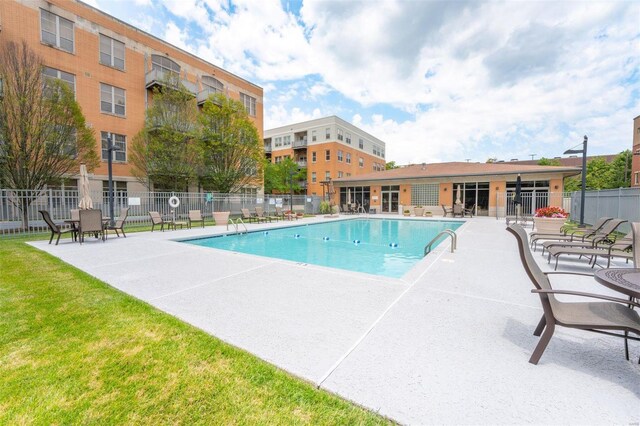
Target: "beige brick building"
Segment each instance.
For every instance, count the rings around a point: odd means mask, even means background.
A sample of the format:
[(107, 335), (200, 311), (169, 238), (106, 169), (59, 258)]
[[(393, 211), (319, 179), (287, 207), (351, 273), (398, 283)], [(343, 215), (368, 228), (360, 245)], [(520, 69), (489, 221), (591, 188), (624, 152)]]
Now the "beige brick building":
[(335, 116), (322, 118), (266, 130), (264, 140), (265, 154), (272, 162), (276, 163), (288, 157), (298, 163), (299, 167), (307, 167), (306, 195), (323, 195), (323, 188), (321, 182), (331, 179), (346, 178), (385, 170), (385, 153), (386, 143), (353, 125)]
[[(93, 128), (102, 161), (91, 177), (92, 190), (101, 190), (107, 180), (107, 167), (106, 134), (111, 133), (118, 149), (114, 154), (113, 172), (117, 190), (139, 191), (145, 188), (132, 176), (128, 150), (132, 139), (144, 125), (145, 112), (153, 89), (167, 72), (178, 76), (183, 84), (191, 91), (201, 105), (210, 93), (221, 92), (244, 103), (261, 136), (263, 132), (263, 89), (260, 87), (84, 3), (74, 0), (0, 0), (0, 42), (25, 40), (32, 49), (43, 58), (46, 66), (45, 75), (65, 80), (72, 88), (89, 125)], [(76, 183), (73, 176), (65, 185), (73, 187)], [(261, 191), (259, 183), (252, 191)]]

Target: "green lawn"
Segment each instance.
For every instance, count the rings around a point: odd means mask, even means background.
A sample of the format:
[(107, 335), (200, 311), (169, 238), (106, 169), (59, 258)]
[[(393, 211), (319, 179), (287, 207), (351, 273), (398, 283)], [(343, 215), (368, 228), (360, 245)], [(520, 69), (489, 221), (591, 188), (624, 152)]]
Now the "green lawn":
[(140, 423), (221, 424), (386, 424), (385, 419), (310, 385), (256, 358), (117, 290), (64, 263), (25, 244), (25, 238), (0, 239), (0, 424)]

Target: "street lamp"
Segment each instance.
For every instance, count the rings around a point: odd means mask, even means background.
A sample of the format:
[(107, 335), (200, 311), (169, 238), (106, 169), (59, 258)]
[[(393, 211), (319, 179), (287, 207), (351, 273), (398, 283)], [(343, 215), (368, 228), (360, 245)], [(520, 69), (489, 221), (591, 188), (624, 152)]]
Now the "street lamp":
[(290, 212), (293, 213), (293, 178), (296, 172), (294, 170), (290, 170), (289, 172), (290, 182)]
[(108, 190), (109, 208), (110, 226), (113, 227), (115, 226), (114, 219), (114, 194), (113, 187), (112, 164), (112, 160), (113, 152), (115, 149), (112, 142), (112, 137), (111, 133), (107, 133), (107, 137), (108, 165)]
[(566, 150), (563, 154), (582, 154), (582, 174), (581, 197), (580, 222), (578, 226), (580, 228), (585, 227), (584, 220), (585, 200), (586, 178), (586, 168), (587, 146), (588, 138), (585, 134), (582, 149), (576, 149), (574, 148)]

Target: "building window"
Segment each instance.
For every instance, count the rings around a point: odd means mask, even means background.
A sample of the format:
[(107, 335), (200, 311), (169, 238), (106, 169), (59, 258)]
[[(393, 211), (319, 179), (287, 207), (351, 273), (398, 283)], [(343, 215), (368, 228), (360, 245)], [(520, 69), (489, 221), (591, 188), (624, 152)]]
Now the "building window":
[(120, 88), (101, 83), (101, 95), (100, 99), (101, 108), (101, 112), (124, 116), (126, 112), (126, 103), (125, 90)]
[(58, 79), (62, 81), (67, 84), (70, 90), (75, 94), (75, 76), (72, 74), (63, 71), (48, 67), (44, 67), (42, 73), (45, 80), (50, 79)]
[(331, 130), (330, 128), (326, 128), (325, 131), (325, 138), (326, 140), (330, 139), (331, 135), (330, 130)]
[(347, 144), (351, 144), (351, 135), (350, 133), (346, 133), (345, 136), (345, 141)]
[(316, 163), (317, 156), (315, 151), (313, 151), (312, 154), (312, 163)]
[(359, 138), (359, 147), (360, 149), (364, 149), (364, 142), (362, 138)]
[(342, 171), (338, 171), (338, 175), (337, 176), (338, 178), (342, 178), (343, 177), (343, 173)]
[(283, 137), (283, 146), (290, 146), (291, 144), (291, 136), (289, 135)]
[(249, 115), (255, 117), (256, 115), (256, 98), (255, 98), (243, 93), (240, 93), (240, 100), (243, 104), (244, 105), (246, 110)]
[(362, 168), (364, 167), (364, 158), (360, 157), (359, 158), (359, 167)]
[(344, 161), (343, 160), (343, 152), (340, 150), (338, 150), (337, 153), (337, 160), (340, 162)]
[(313, 182), (314, 184), (317, 180), (316, 176), (316, 172), (312, 172), (311, 177), (312, 184)]
[[(112, 160), (118, 162), (127, 162), (126, 151), (126, 136), (118, 134), (111, 134), (112, 142), (114, 148), (113, 153)], [(110, 133), (102, 131), (101, 134), (102, 157), (101, 157), (103, 161), (108, 161), (108, 142), (107, 138)]]
[(331, 151), (329, 150), (325, 150), (325, 159), (326, 161), (330, 161), (331, 157)]
[(317, 132), (316, 130), (312, 130), (312, 140), (314, 143), (317, 139)]
[(411, 186), (411, 205), (435, 206), (439, 206), (439, 184), (415, 184)]
[(337, 130), (337, 139), (341, 141), (343, 141), (344, 137), (343, 136), (343, 130), (339, 128)]
[(640, 172), (635, 172), (634, 177), (634, 183), (635, 185), (639, 185), (640, 183)]
[(152, 61), (152, 70), (158, 70), (164, 73), (174, 74), (177, 76), (180, 74), (181, 66), (174, 61), (164, 56), (160, 55), (153, 54), (151, 55)]
[(351, 153), (348, 153), (347, 151), (346, 156), (346, 162), (347, 164), (351, 164)]
[(74, 26), (73, 22), (47, 11), (41, 9), (41, 41), (46, 44), (54, 46), (71, 53), (74, 51)]
[(222, 82), (213, 77), (209, 76), (202, 76), (202, 81), (203, 89), (207, 90), (213, 94), (220, 93), (224, 93), (224, 86)]
[(122, 70), (125, 70), (125, 47), (124, 43), (104, 35), (100, 34), (100, 63), (109, 66)]
[[(123, 181), (113, 181), (114, 196), (118, 197), (127, 198), (127, 182)], [(103, 192), (108, 194), (109, 186), (109, 181), (103, 181)], [(108, 198), (108, 196), (104, 198)]]
[(331, 180), (330, 171), (325, 171), (325, 180), (330, 180), (330, 178)]
[(276, 156), (275, 159), (275, 163), (277, 164), (281, 162), (282, 161), (282, 157), (280, 156)]
[(351, 177), (351, 173), (347, 172), (346, 175), (346, 177)]

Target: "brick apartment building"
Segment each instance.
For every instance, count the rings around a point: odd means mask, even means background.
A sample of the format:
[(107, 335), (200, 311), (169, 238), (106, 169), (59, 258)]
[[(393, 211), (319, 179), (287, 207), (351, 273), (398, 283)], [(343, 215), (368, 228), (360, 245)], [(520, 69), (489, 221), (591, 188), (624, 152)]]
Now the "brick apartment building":
[(335, 116), (322, 118), (266, 130), (264, 138), (265, 154), (273, 163), (277, 163), (288, 157), (295, 161), (301, 167), (307, 168), (306, 194), (311, 195), (323, 195), (323, 188), (321, 182), (339, 178), (355, 176), (385, 170), (385, 142), (373, 136), (353, 125)]
[[(258, 86), (86, 4), (76, 0), (0, 0), (0, 42), (25, 40), (32, 49), (43, 58), (45, 66), (44, 75), (66, 81), (72, 89), (89, 125), (93, 129), (102, 161), (91, 177), (91, 189), (98, 192), (105, 187), (108, 177), (107, 166), (106, 135), (111, 132), (117, 149), (113, 155), (113, 171), (117, 191), (144, 191), (145, 187), (132, 176), (128, 150), (132, 139), (144, 125), (145, 113), (153, 88), (160, 85), (167, 73), (178, 77), (201, 105), (211, 93), (221, 92), (244, 103), (261, 136), (263, 132), (263, 89)], [(62, 184), (73, 190), (77, 186), (76, 175)], [(262, 191), (260, 185), (256, 184), (248, 192)]]

